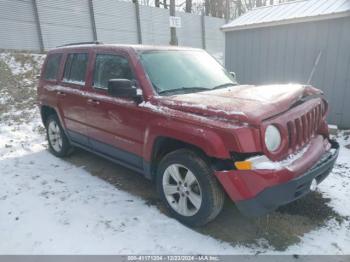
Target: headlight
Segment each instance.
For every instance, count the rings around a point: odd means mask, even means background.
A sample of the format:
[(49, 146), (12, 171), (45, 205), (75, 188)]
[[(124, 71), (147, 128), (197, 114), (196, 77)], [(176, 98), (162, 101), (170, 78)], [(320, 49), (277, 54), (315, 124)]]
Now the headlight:
[(278, 128), (273, 125), (270, 125), (266, 128), (265, 133), (265, 144), (267, 149), (271, 152), (275, 151), (278, 149), (281, 144), (281, 135), (278, 129)]

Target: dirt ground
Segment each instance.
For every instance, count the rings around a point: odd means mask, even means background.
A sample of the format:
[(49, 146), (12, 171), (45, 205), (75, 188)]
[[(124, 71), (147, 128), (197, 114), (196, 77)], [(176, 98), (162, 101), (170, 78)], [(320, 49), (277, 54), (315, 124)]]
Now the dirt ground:
[[(252, 245), (270, 245), (276, 250), (283, 251), (291, 245), (299, 242), (301, 236), (324, 225), (329, 219), (334, 218), (340, 222), (349, 218), (341, 216), (326, 204), (329, 200), (317, 192), (314, 192), (295, 202), (285, 206), (270, 214), (262, 217), (253, 219), (242, 216), (233, 203), (227, 198), (223, 211), (213, 222), (204, 227), (195, 229), (199, 232), (229, 243), (233, 245), (242, 244), (247, 246)], [(157, 206), (160, 211), (168, 215), (167, 211), (159, 199), (156, 192), (155, 186), (149, 180), (130, 170), (90, 153), (80, 149), (76, 149), (75, 152), (66, 160), (77, 166), (82, 166), (90, 173), (103, 179), (118, 188), (126, 191), (143, 199), (150, 205)], [(261, 243), (260, 239), (265, 239), (268, 243)]]

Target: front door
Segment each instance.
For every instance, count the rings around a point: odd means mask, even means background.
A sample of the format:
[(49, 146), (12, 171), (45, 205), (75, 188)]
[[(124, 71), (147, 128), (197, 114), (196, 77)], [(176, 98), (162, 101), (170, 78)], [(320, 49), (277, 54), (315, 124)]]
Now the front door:
[(89, 89), (90, 97), (87, 102), (87, 110), (88, 132), (90, 138), (90, 142), (94, 150), (127, 165), (132, 168), (142, 171), (143, 166), (142, 153), (145, 129), (144, 111), (139, 109), (138, 105), (132, 98), (115, 98), (108, 95), (107, 90), (108, 81), (111, 79), (125, 79), (134, 80), (134, 74), (126, 57), (117, 53), (97, 53), (93, 67), (93, 78)]

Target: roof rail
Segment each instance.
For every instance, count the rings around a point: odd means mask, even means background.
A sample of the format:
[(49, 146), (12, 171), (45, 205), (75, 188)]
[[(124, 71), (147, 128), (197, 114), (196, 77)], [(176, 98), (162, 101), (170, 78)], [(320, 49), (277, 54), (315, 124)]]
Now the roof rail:
[(96, 45), (101, 44), (103, 44), (103, 42), (95, 41), (91, 41), (93, 42), (83, 42), (71, 43), (58, 46), (56, 47), (63, 47), (68, 46), (81, 45), (96, 44)]

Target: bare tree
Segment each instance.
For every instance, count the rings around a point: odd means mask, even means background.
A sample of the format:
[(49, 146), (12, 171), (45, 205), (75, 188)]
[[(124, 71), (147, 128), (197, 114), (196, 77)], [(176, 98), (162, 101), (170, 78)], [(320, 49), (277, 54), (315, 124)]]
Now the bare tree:
[[(204, 10), (206, 16), (211, 16), (215, 17), (224, 18), (227, 20), (235, 18), (254, 8), (269, 5), (273, 5), (276, 3), (282, 3), (292, 1), (297, 1), (295, 0), (204, 0), (204, 3), (200, 5), (197, 5), (196, 2), (192, 2), (191, 12), (198, 12), (198, 10)], [(205, 9), (199, 9), (203, 7)], [(186, 0), (186, 5), (187, 3), (188, 0)], [(189, 0), (192, 1), (194, 0)]]
[(155, 7), (158, 7), (159, 9), (160, 5), (160, 0), (155, 0)]
[(210, 0), (205, 0), (205, 15), (208, 16), (209, 16), (210, 12)]
[(190, 13), (192, 12), (192, 0), (186, 0), (185, 12)]
[(243, 14), (243, 9), (242, 0), (237, 0), (236, 3), (237, 15), (240, 16)]
[(231, 3), (230, 5), (230, 0), (225, 0), (225, 12), (224, 16), (226, 21), (228, 21), (230, 18), (230, 9)]

